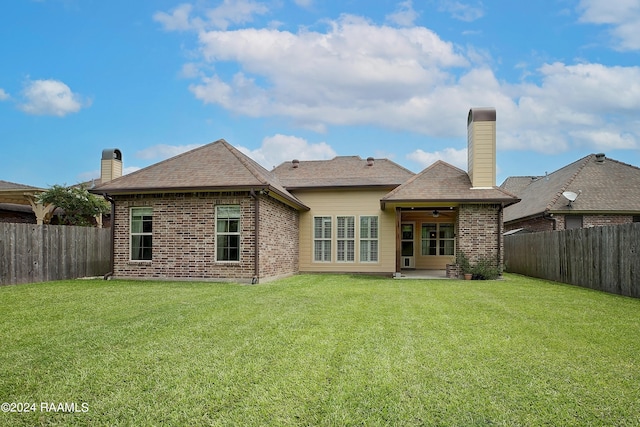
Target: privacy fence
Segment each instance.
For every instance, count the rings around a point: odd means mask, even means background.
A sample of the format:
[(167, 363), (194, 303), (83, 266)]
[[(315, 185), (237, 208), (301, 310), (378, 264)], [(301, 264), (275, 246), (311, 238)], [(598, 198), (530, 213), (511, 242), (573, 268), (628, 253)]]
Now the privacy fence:
[(507, 271), (571, 284), (617, 294), (635, 297), (640, 297), (640, 222), (620, 225), (514, 235), (505, 237), (504, 242), (505, 267)]
[(90, 227), (0, 223), (0, 285), (27, 283), (103, 275), (109, 272), (110, 262), (111, 229), (101, 229)]

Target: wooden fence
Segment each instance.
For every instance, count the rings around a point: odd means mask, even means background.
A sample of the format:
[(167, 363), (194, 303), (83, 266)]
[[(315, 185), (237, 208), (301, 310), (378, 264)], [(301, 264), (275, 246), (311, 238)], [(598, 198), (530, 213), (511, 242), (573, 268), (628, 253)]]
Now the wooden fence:
[(620, 225), (514, 235), (504, 237), (505, 270), (510, 272), (557, 281), (617, 294), (635, 297), (640, 297), (640, 222)]
[(110, 256), (111, 234), (110, 229), (101, 229), (90, 227), (4, 223), (0, 223), (0, 285), (27, 283), (103, 275), (110, 271)]

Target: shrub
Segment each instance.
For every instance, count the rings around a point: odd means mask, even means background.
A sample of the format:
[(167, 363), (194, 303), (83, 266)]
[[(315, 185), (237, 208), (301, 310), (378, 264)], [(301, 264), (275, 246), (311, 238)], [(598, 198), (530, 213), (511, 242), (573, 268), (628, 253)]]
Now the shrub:
[(486, 258), (481, 258), (471, 267), (471, 271), (474, 280), (494, 280), (498, 278), (501, 273), (500, 269), (497, 267), (495, 261), (485, 257)]

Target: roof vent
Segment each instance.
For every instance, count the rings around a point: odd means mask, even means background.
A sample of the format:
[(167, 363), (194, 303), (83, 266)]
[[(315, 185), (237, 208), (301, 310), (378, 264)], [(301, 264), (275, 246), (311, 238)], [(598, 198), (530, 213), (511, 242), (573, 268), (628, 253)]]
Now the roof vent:
[(605, 159), (605, 154), (603, 153), (599, 153), (595, 155), (596, 161), (598, 163), (604, 163)]
[(299, 163), (300, 163), (298, 159), (293, 159), (292, 162), (292, 166), (293, 168), (297, 168), (299, 167)]
[(367, 166), (373, 166), (374, 164), (374, 160), (376, 160), (372, 157), (368, 157), (367, 160)]

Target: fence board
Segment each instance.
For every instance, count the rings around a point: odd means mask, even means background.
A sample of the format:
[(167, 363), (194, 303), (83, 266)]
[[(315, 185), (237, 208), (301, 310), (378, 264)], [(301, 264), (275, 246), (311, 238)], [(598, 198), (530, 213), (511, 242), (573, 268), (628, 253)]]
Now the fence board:
[(510, 272), (557, 281), (627, 296), (640, 297), (640, 222), (620, 225), (506, 236), (504, 240), (505, 254), (505, 269)]
[(102, 275), (107, 273), (110, 267), (110, 244), (111, 234), (109, 229), (100, 229), (89, 227), (0, 223), (0, 285), (27, 283)]

